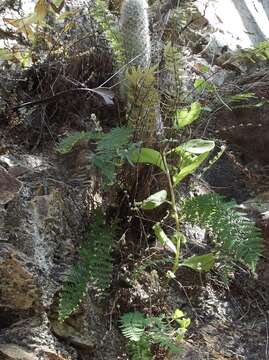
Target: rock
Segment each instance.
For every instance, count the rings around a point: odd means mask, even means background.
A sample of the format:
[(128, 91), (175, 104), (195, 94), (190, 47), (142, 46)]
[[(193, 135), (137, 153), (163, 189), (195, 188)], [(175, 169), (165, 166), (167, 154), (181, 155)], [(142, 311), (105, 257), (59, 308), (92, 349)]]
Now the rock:
[(0, 205), (4, 205), (11, 201), (20, 191), (22, 187), (22, 183), (19, 181), (14, 177), (7, 172), (4, 167), (0, 166)]
[[(9, 350), (10, 354), (15, 354), (14, 359), (19, 360), (25, 358), (23, 357), (19, 357), (20, 353), (24, 355), (23, 349), (29, 356), (24, 359), (28, 360), (77, 360), (77, 355), (74, 349), (70, 346), (66, 344), (61, 344), (59, 340), (51, 333), (50, 326), (46, 314), (42, 313), (40, 317), (34, 317), (30, 319), (22, 320), (17, 322), (11, 326), (1, 331), (0, 336), (0, 359), (2, 360), (1, 353), (1, 349)], [(8, 360), (13, 359), (13, 357), (7, 357)]]
[(67, 340), (72, 344), (77, 347), (86, 348), (90, 350), (94, 349), (96, 345), (91, 337), (85, 331), (85, 334), (76, 329), (72, 326), (65, 323), (56, 322), (52, 322), (52, 326), (53, 330), (59, 337)]
[(218, 0), (214, 1), (204, 0), (196, 0), (195, 3), (200, 12), (208, 21), (211, 26), (214, 30), (211, 37), (220, 47), (227, 46), (230, 50), (235, 50), (238, 48), (248, 48), (262, 41), (266, 41), (269, 36), (269, 15), (268, 0), (255, 0), (251, 1), (239, 0)]
[(182, 348), (182, 352), (181, 353), (172, 355), (170, 359), (173, 360), (204, 360), (204, 355), (206, 354), (200, 354), (200, 353), (196, 347), (192, 344), (188, 342), (188, 343), (184, 341), (180, 346)]
[(25, 310), (31, 308), (38, 303), (39, 293), (37, 285), (32, 272), (29, 269), (30, 259), (11, 245), (7, 244), (1, 244), (0, 251), (0, 307), (18, 310)]
[(1, 356), (1, 360), (38, 360), (37, 356), (31, 352), (28, 351), (24, 348), (15, 344), (0, 344), (0, 355), (4, 357), (2, 358)]
[(8, 171), (8, 174), (17, 178), (18, 177), (25, 175), (25, 174), (30, 171), (29, 170), (27, 167), (18, 165), (16, 166), (10, 167)]

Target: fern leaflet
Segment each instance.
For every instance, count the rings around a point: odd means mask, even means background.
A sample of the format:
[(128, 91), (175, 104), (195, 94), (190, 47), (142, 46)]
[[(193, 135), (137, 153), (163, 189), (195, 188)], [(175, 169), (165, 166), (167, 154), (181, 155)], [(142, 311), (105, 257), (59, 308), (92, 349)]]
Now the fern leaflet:
[(107, 225), (101, 211), (97, 210), (95, 214), (94, 219), (89, 231), (87, 240), (80, 250), (80, 262), (72, 267), (69, 276), (60, 293), (59, 310), (59, 320), (63, 321), (71, 315), (74, 310), (78, 307), (83, 297), (86, 293), (87, 286), (89, 282), (97, 291), (97, 294), (104, 295), (110, 284), (112, 271), (112, 255), (111, 255), (115, 230), (115, 228)]
[(186, 200), (183, 205), (182, 210), (186, 220), (193, 224), (198, 224), (208, 230), (220, 254), (225, 256), (229, 259), (239, 261), (246, 264), (254, 273), (258, 259), (261, 254), (262, 246), (262, 238), (260, 230), (256, 227), (254, 223), (234, 210), (234, 202), (225, 201), (223, 197), (217, 194), (208, 194), (204, 195), (198, 196)]
[(74, 133), (73, 133), (61, 140), (57, 146), (56, 151), (63, 155), (64, 155), (72, 151), (76, 144), (83, 140), (97, 140), (101, 138), (102, 137), (102, 133), (98, 132), (76, 132)]
[[(182, 312), (182, 318), (179, 322), (174, 318), (170, 319), (164, 315), (156, 316), (151, 316), (145, 317), (141, 312), (134, 312), (132, 313), (128, 313), (123, 315), (120, 320), (120, 327), (123, 334), (129, 341), (129, 346), (131, 350), (132, 360), (141, 359), (141, 354), (143, 354), (143, 359), (151, 359), (150, 354), (150, 344), (157, 344), (171, 353), (177, 353), (181, 351), (181, 347), (178, 347), (178, 343), (182, 338), (191, 320), (183, 318), (184, 314)], [(175, 320), (179, 326), (178, 328), (174, 328), (172, 325), (173, 320)], [(185, 323), (182, 323), (184, 319)]]

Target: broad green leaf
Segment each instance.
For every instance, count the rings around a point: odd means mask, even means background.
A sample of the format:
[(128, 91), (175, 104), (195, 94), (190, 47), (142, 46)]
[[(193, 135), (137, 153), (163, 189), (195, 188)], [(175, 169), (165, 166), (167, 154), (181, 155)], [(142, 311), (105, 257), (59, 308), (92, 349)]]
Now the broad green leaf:
[(210, 271), (215, 264), (216, 259), (214, 254), (213, 253), (210, 253), (206, 254), (198, 256), (193, 256), (186, 259), (182, 264), (182, 266), (185, 266), (197, 271), (201, 271), (206, 272)]
[(149, 148), (141, 148), (140, 150), (136, 150), (131, 154), (131, 158), (130, 158), (133, 163), (144, 163), (153, 165), (157, 166), (164, 171), (165, 171), (165, 167), (162, 158), (161, 154), (157, 151)]
[(148, 197), (148, 198), (141, 202), (137, 202), (134, 204), (138, 206), (141, 208), (146, 210), (153, 209), (159, 206), (165, 202), (167, 198), (167, 192), (166, 190), (162, 190), (158, 192), (157, 192), (154, 194)]
[(205, 152), (207, 153), (200, 154), (199, 156), (195, 156), (190, 162), (190, 163), (182, 168), (181, 168), (180, 172), (173, 176), (173, 184), (176, 185), (180, 182), (188, 175), (194, 172), (208, 156), (209, 154), (209, 152)]
[(192, 102), (190, 110), (186, 109), (178, 110), (176, 111), (174, 121), (174, 125), (176, 129), (181, 129), (188, 125), (189, 125), (199, 118), (200, 114), (202, 110), (201, 104), (198, 102)]
[(176, 254), (176, 247), (172, 241), (170, 240), (161, 227), (159, 223), (158, 223), (154, 225), (153, 228), (155, 235), (157, 238), (161, 243), (163, 245), (169, 249), (172, 252)]
[(214, 141), (199, 139), (193, 139), (181, 145), (179, 148), (183, 149), (183, 150), (193, 154), (202, 154), (210, 151), (215, 147), (215, 143)]

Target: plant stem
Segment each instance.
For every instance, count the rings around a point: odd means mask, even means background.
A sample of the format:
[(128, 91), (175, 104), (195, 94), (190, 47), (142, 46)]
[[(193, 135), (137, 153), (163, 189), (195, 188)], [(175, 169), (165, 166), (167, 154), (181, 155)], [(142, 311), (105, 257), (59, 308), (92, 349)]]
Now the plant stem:
[(177, 235), (176, 240), (177, 238), (176, 248), (176, 252), (172, 271), (174, 274), (177, 270), (179, 264), (181, 239), (180, 234), (180, 222), (177, 210), (175, 194), (172, 180), (169, 168), (167, 162), (165, 153), (163, 153), (162, 156), (165, 169), (166, 176), (168, 180), (169, 190), (170, 190), (171, 198), (172, 216), (174, 217), (176, 225), (176, 231)]

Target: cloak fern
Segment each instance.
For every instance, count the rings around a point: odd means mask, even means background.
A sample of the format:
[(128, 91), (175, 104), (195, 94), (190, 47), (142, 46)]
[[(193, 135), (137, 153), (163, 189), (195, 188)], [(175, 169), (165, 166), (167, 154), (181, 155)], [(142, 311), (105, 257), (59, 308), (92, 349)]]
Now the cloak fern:
[(220, 256), (226, 258), (230, 263), (233, 259), (243, 263), (248, 266), (254, 273), (258, 259), (261, 254), (262, 246), (262, 238), (260, 230), (255, 226), (254, 222), (243, 216), (233, 208), (236, 203), (225, 201), (223, 197), (217, 194), (207, 194), (205, 195), (197, 196), (186, 200), (182, 207), (182, 211), (187, 221), (193, 224), (198, 224), (206, 229), (210, 234), (215, 244), (216, 248), (220, 253)]
[(86, 293), (88, 283), (95, 289), (98, 295), (105, 295), (106, 291), (110, 284), (113, 265), (112, 264), (112, 249), (115, 231), (115, 227), (106, 225), (104, 216), (100, 210), (97, 210), (94, 217), (94, 220), (88, 232), (87, 239), (81, 248), (79, 253), (80, 257), (80, 262), (73, 266), (60, 294), (59, 309), (59, 320), (63, 321), (71, 315), (74, 310), (78, 307), (83, 297)]

